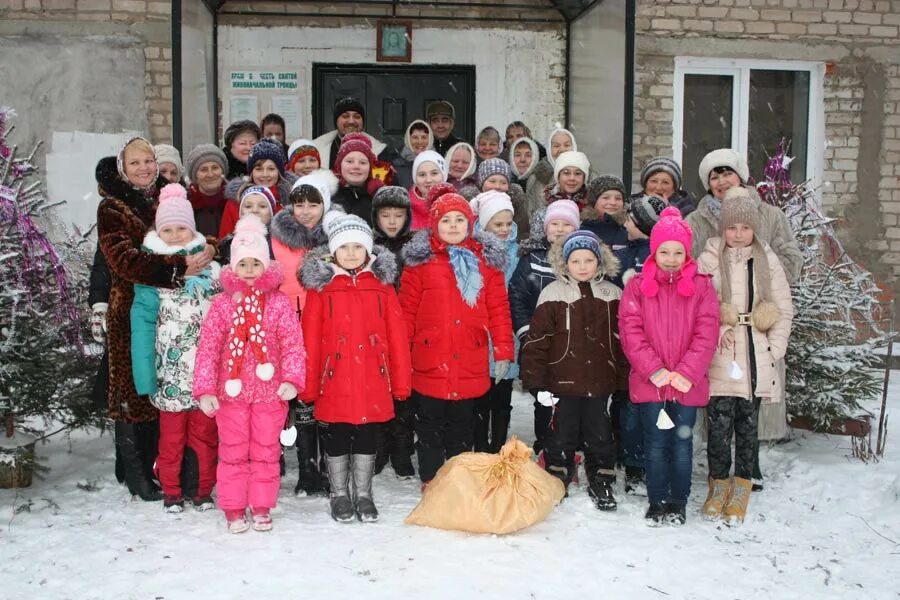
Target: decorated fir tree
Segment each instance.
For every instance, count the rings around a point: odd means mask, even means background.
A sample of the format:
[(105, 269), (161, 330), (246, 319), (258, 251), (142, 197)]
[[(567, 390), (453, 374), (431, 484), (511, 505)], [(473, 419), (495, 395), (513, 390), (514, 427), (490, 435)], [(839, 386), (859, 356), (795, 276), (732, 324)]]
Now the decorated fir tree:
[(873, 349), (885, 343), (885, 333), (881, 330), (882, 308), (878, 300), (880, 291), (871, 274), (853, 260), (843, 248), (833, 228), (834, 220), (823, 215), (812, 192), (806, 184), (792, 185), (788, 171), (790, 160), (786, 146), (783, 140), (765, 167), (764, 181), (756, 186), (763, 200), (784, 209), (803, 255), (803, 264), (799, 279), (792, 290), (795, 313), (786, 360), (787, 373), (786, 398), (789, 417), (802, 417), (816, 430), (833, 430), (834, 426), (863, 412), (861, 403), (877, 398), (881, 391), (881, 378), (876, 371), (879, 361)]
[(26, 157), (19, 157), (17, 148), (9, 144), (10, 121), (15, 115), (10, 108), (0, 108), (0, 486), (27, 485), (34, 465), (34, 443), (52, 431), (57, 432), (96, 423), (98, 418), (90, 402), (90, 391), (98, 361), (87, 352), (82, 342), (83, 318), (78, 309), (87, 287), (85, 273), (75, 267), (89, 264), (82, 241), (75, 234), (57, 245), (48, 238), (44, 227), (53, 219), (52, 207), (44, 195), (33, 160), (39, 145)]

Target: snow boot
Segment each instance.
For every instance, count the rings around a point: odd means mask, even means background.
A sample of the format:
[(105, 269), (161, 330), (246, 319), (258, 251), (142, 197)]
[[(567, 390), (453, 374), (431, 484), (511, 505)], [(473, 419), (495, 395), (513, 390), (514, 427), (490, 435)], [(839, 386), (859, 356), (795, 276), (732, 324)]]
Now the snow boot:
[(415, 452), (415, 437), (414, 426), (415, 414), (414, 410), (415, 404), (412, 400), (394, 402), (396, 417), (389, 423), (390, 431), (389, 436), (392, 442), (390, 450), (390, 461), (397, 477), (402, 480), (413, 479), (416, 474), (411, 457)]
[(727, 524), (732, 525), (739, 525), (743, 523), (746, 513), (750, 497), (752, 486), (752, 480), (735, 477), (731, 496), (723, 511), (723, 516)]
[(645, 470), (640, 467), (625, 466), (625, 490), (626, 494), (639, 495), (644, 487), (645, 474)]
[(145, 501), (158, 501), (163, 499), (163, 494), (161, 490), (147, 474), (144, 457), (141, 451), (141, 446), (139, 442), (136, 424), (116, 420), (114, 428), (116, 444), (121, 454), (126, 484), (130, 493), (139, 497)]
[(613, 494), (613, 490), (614, 476), (607, 475), (594, 472), (588, 476), (588, 493), (597, 508), (602, 511), (613, 511), (617, 510), (617, 503)]
[(349, 522), (353, 520), (355, 513), (349, 490), (350, 472), (350, 455), (342, 455), (340, 456), (326, 456), (326, 461), (330, 487), (330, 503), (331, 517), (338, 522)]
[(667, 503), (665, 506), (665, 522), (671, 525), (680, 526), (686, 524), (686, 508), (684, 504), (676, 503)]
[(372, 497), (372, 482), (375, 465), (375, 455), (355, 454), (352, 457), (352, 467), (354, 487), (355, 511), (357, 519), (362, 522), (374, 522), (378, 520), (378, 512)]
[(253, 508), (251, 511), (251, 526), (254, 531), (261, 531), (263, 532), (272, 530), (273, 524), (269, 508)]
[[(572, 464), (568, 465), (553, 464), (549, 462), (546, 466), (546, 471), (550, 474), (559, 479), (563, 483), (565, 492), (564, 497), (568, 497), (568, 488), (573, 478), (576, 467)], [(545, 461), (549, 459), (545, 452), (544, 454)]]
[(199, 512), (204, 512), (213, 509), (215, 506), (214, 502), (211, 496), (194, 496), (191, 500), (195, 510)]
[(184, 512), (184, 500), (182, 496), (168, 495), (164, 495), (164, 509), (166, 513), (175, 514)]
[(246, 511), (242, 509), (235, 510), (224, 510), (229, 533), (236, 534), (243, 533), (250, 529), (250, 524), (247, 520), (246, 515)]
[(296, 496), (315, 496), (324, 494), (323, 478), (318, 466), (318, 437), (317, 428), (314, 422), (301, 425), (299, 417), (295, 423), (298, 433), (296, 442), (299, 471), (298, 482), (294, 489)]
[(493, 410), (490, 424), (491, 430), (490, 453), (499, 453), (500, 449), (506, 443), (510, 423), (511, 413), (511, 407), (505, 407), (498, 410)]
[(660, 503), (658, 504), (651, 503), (649, 506), (644, 518), (648, 526), (655, 527), (659, 526), (663, 523), (666, 516), (666, 506)]
[(405, 455), (393, 454), (390, 458), (392, 467), (398, 479), (403, 480), (409, 480), (414, 478), (416, 473), (412, 461), (411, 455)]
[(712, 520), (718, 519), (722, 517), (722, 513), (725, 507), (729, 502), (732, 491), (732, 479), (709, 479), (709, 489), (707, 498), (702, 508), (702, 512), (705, 518)]

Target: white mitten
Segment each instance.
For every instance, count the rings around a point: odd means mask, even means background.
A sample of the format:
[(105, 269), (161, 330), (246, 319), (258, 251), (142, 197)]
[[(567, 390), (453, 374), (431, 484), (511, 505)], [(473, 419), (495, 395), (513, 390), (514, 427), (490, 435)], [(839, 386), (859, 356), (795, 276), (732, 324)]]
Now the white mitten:
[(296, 398), (298, 393), (296, 387), (292, 384), (288, 382), (283, 382), (279, 387), (277, 391), (277, 395), (283, 400), (287, 401)]
[(213, 417), (219, 409), (219, 404), (216, 396), (209, 394), (205, 394), (200, 397), (199, 405), (202, 412), (209, 417)]

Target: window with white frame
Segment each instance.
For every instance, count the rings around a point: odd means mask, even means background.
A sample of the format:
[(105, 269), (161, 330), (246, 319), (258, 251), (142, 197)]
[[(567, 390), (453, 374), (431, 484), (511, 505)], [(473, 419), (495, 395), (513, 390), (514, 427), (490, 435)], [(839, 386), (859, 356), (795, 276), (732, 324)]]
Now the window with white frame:
[(674, 77), (673, 157), (682, 165), (685, 189), (693, 192), (698, 199), (706, 193), (705, 184), (697, 176), (699, 164), (705, 154), (716, 148), (730, 147), (747, 156), (751, 177), (761, 180), (764, 165), (783, 137), (791, 143), (789, 155), (795, 157), (790, 167), (791, 178), (796, 184), (810, 179), (815, 187), (822, 183), (824, 114), (822, 92), (825, 63), (780, 61), (676, 57)]

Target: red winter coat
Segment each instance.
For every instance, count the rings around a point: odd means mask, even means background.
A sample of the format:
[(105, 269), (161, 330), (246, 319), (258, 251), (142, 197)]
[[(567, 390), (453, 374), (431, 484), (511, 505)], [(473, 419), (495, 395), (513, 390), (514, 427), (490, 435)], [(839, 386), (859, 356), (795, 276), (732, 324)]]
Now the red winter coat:
[(329, 260), (327, 249), (317, 249), (308, 253), (301, 268), (301, 282), (307, 290), (306, 302), (302, 315), (302, 325), (307, 345), (307, 384), (301, 398), (306, 402), (315, 402), (315, 418), (324, 422), (360, 424), (386, 422), (394, 417), (393, 398), (406, 399), (411, 392), (411, 374), (409, 345), (402, 314), (394, 286), (397, 270), (395, 256), (377, 246), (375, 253), (367, 268), (353, 277)]
[(507, 255), (502, 243), (493, 235), (477, 233), (462, 244), (478, 255), (483, 284), (475, 305), (471, 308), (461, 296), (445, 245), (432, 235), (430, 230), (423, 230), (416, 233), (403, 249), (405, 267), (401, 278), (400, 299), (410, 336), (413, 374), (411, 387), (423, 395), (448, 400), (472, 399), (484, 395), (490, 387), (488, 352), (488, 334), (493, 344), (495, 360), (514, 360), (513, 340), (510, 312), (504, 278), (504, 271)]

